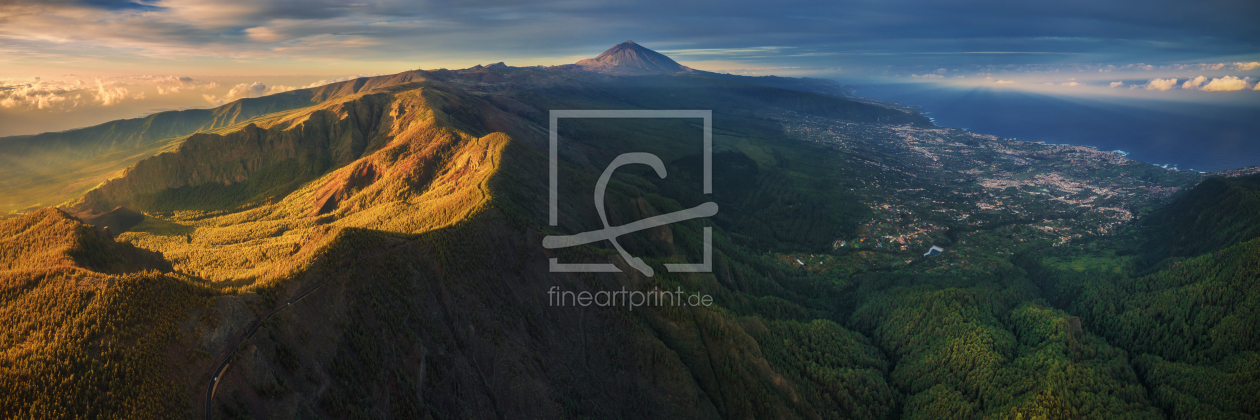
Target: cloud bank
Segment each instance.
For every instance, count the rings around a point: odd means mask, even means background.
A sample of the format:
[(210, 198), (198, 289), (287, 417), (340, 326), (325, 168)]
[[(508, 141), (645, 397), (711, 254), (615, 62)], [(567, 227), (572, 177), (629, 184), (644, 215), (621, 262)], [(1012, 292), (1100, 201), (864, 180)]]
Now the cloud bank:
[(1260, 62), (1250, 62), (1246, 63), (1238, 62), (1233, 65), (1240, 71), (1247, 71), (1255, 69), (1260, 68)]
[[(650, 0), (632, 5), (588, 0), (548, 1), (411, 2), (392, 0), (335, 1), (227, 0), (140, 0), (135, 2), (103, 0), (0, 0), (0, 41), (5, 53), (23, 63), (45, 62), (49, 59), (74, 60), (93, 55), (156, 64), (193, 56), (245, 60), (287, 60), (288, 70), (341, 60), (373, 60), (411, 66), (437, 59), (490, 59), (511, 61), (522, 56), (558, 64), (591, 54), (629, 37), (668, 53), (679, 53), (683, 60), (700, 57), (738, 57), (746, 64), (832, 68), (839, 58), (855, 67), (905, 64), (928, 55), (936, 62), (918, 73), (953, 74), (954, 64), (975, 62), (977, 56), (997, 65), (1058, 62), (1087, 57), (1113, 67), (1098, 70), (1155, 70), (1160, 64), (1114, 66), (1119, 62), (1188, 63), (1207, 57), (1245, 57), (1227, 65), (1253, 71), (1260, 45), (1260, 28), (1253, 20), (1260, 12), (1257, 2), (1231, 1), (1204, 7), (1173, 0), (1066, 1), (1027, 3), (962, 0), (947, 2), (914, 2), (906, 0), (855, 0), (848, 2), (800, 2), (772, 5), (761, 1), (685, 2)], [(1091, 22), (1087, 25), (1068, 25), (1064, 22)]]
[(1164, 79), (1156, 78), (1157, 79), (1152, 79), (1145, 85), (1145, 89), (1150, 90), (1155, 90), (1166, 91), (1175, 87), (1177, 83), (1177, 79), (1173, 78), (1168, 79)]
[[(252, 98), (304, 88), (309, 88), (379, 74), (361, 74), (320, 80), (300, 86), (277, 84), (268, 85), (261, 82), (228, 84), (225, 92), (219, 81), (192, 78), (188, 76), (158, 76), (146, 75), (122, 77), (86, 77), (70, 75), (70, 79), (50, 80), (39, 77), (17, 78), (0, 78), (0, 108), (17, 111), (38, 110), (53, 112), (85, 107), (113, 107), (132, 102), (164, 98), (164, 102), (182, 102), (189, 98), (200, 98), (211, 105), (217, 106), (242, 98)], [(197, 106), (194, 101), (178, 107), (183, 108)]]
[(1236, 91), (1248, 89), (1250, 77), (1240, 78), (1228, 75), (1220, 78), (1215, 78), (1209, 79), (1201, 75), (1186, 81), (1181, 87), (1186, 90), (1218, 91)]
[(73, 82), (45, 80), (39, 77), (24, 80), (18, 79), (0, 79), (0, 108), (26, 110), (34, 109), (38, 110), (61, 111), (88, 105), (113, 106), (128, 100), (143, 100), (146, 96), (145, 92), (131, 91), (123, 81), (95, 79), (92, 84), (85, 83), (82, 79), (77, 79)]
[(1214, 78), (1200, 89), (1204, 91), (1233, 91), (1242, 90), (1247, 88), (1247, 79), (1241, 79), (1231, 76), (1227, 76), (1220, 78)]
[(255, 82), (251, 84), (242, 83), (234, 86), (225, 94), (221, 96), (205, 94), (202, 95), (205, 100), (211, 104), (217, 106), (225, 104), (243, 98), (254, 98), (299, 89), (298, 87), (279, 85), (268, 86), (260, 82)]

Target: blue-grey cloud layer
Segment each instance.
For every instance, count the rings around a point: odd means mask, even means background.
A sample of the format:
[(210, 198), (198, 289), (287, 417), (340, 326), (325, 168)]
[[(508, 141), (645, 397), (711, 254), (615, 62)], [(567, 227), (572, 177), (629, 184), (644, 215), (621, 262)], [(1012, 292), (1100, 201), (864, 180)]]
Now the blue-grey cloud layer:
[(1168, 63), (1226, 57), (1255, 58), (1260, 52), (1260, 3), (1254, 0), (1146, 1), (1065, 0), (1022, 2), (1003, 0), (913, 1), (906, 0), (677, 2), (673, 0), (616, 4), (600, 1), (529, 2), (503, 1), (223, 1), (193, 0), (46, 2), (0, 1), (0, 35), (15, 51), (44, 42), (22, 34), (42, 30), (63, 41), (55, 49), (72, 54), (74, 43), (105, 43), (152, 53), (312, 57), (339, 56), (350, 58), (421, 57), (464, 54), (489, 57), (568, 56), (596, 53), (603, 47), (630, 38), (657, 49), (675, 50), (686, 59), (738, 59), (758, 62), (823, 66), (829, 63), (864, 66), (924, 64), (930, 66), (1049, 63)]

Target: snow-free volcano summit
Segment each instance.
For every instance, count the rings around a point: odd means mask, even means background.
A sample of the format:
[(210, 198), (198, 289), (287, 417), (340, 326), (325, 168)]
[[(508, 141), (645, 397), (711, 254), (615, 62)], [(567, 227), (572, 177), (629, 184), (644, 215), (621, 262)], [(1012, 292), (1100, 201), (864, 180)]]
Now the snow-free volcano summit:
[(595, 58), (578, 61), (575, 65), (591, 71), (617, 75), (638, 75), (685, 72), (694, 71), (690, 68), (681, 65), (669, 57), (640, 45), (631, 40), (627, 40), (610, 48)]

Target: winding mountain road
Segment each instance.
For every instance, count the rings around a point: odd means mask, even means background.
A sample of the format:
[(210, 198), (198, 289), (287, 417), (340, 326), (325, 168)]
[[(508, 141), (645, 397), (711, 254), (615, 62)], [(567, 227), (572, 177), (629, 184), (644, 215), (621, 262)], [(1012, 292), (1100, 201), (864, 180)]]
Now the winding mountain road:
[[(220, 382), (219, 378), (223, 376), (229, 367), (233, 357), (243, 343), (254, 336), (266, 322), (321, 287), (329, 280), (344, 270), (338, 270), (337, 272), (329, 275), (305, 292), (288, 301), (282, 306), (275, 309), (259, 320), (252, 322), (248, 331), (246, 331), (226, 355), (223, 360), (215, 369), (208, 384), (205, 405), (205, 420), (212, 420), (213, 412), (213, 401), (215, 393)], [(343, 267), (347, 267), (356, 262), (378, 256), (412, 244), (411, 240), (403, 243), (394, 245), (385, 250), (369, 255), (341, 265)]]

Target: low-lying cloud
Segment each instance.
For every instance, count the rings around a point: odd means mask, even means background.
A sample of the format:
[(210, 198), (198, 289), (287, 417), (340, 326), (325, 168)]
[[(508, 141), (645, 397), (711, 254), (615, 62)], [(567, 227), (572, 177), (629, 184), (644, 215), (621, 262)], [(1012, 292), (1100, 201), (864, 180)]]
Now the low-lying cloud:
[(310, 88), (322, 86), (329, 84), (346, 81), (352, 80), (365, 77), (370, 77), (379, 76), (382, 74), (362, 74), (331, 79), (322, 79), (302, 87), (303, 88)]
[(27, 80), (15, 79), (0, 79), (0, 108), (50, 110), (65, 110), (92, 104), (103, 106), (114, 106), (126, 100), (140, 100), (146, 97), (145, 93), (128, 88), (126, 83), (120, 81), (95, 79), (94, 86), (78, 78), (72, 82), (44, 80), (38, 76)]
[[(65, 95), (79, 90), (77, 86), (45, 82), (36, 78), (32, 81), (26, 81), (7, 79), (0, 80), (0, 108), (58, 109), (64, 107), (68, 101), (73, 102), (73, 98), (69, 98)], [(81, 99), (81, 95), (77, 96)]]
[(1234, 91), (1246, 89), (1248, 84), (1247, 82), (1248, 78), (1241, 79), (1233, 76), (1225, 76), (1221, 78), (1215, 78), (1199, 89), (1205, 91)]
[(153, 79), (156, 85), (156, 90), (159, 95), (164, 95), (178, 93), (182, 91), (195, 90), (205, 90), (217, 88), (218, 84), (212, 81), (206, 82), (195, 80), (193, 78), (184, 76), (168, 76), (164, 77), (157, 77)]
[(152, 76), (148, 75), (117, 77), (86, 77), (70, 75), (69, 80), (50, 80), (38, 77), (0, 79), (0, 109), (62, 111), (87, 106), (114, 107), (129, 101), (138, 101), (150, 98), (179, 102), (189, 98), (199, 98), (215, 106), (222, 105), (241, 98), (252, 98), (304, 88), (311, 88), (364, 77), (378, 76), (380, 74), (360, 74), (349, 76), (319, 80), (309, 84), (298, 86), (279, 84), (269, 85), (261, 82), (230, 84), (225, 93), (215, 94), (223, 88), (218, 81), (197, 79), (186, 76)]
[(1249, 84), (1248, 82), (1250, 78), (1240, 78), (1228, 75), (1220, 78), (1215, 78), (1209, 79), (1201, 75), (1187, 81), (1181, 85), (1182, 89), (1189, 90), (1214, 91), (1236, 91), (1248, 89)]
[(1155, 78), (1157, 79), (1152, 79), (1145, 85), (1145, 89), (1150, 90), (1155, 90), (1166, 91), (1176, 86), (1178, 79), (1174, 78), (1167, 79)]
[[(96, 100), (100, 102), (102, 106), (109, 106), (117, 104), (128, 97), (128, 89), (114, 84), (107, 86), (105, 82), (98, 79), (96, 81), (97, 89), (93, 94)], [(138, 99), (143, 99), (143, 93), (140, 93)]]
[(1207, 81), (1206, 77), (1200, 75), (1200, 76), (1192, 79), (1188, 79), (1181, 87), (1188, 90), (1197, 89), (1203, 85)]
[(212, 105), (217, 106), (243, 98), (252, 98), (304, 88), (309, 88), (364, 77), (377, 76), (377, 74), (363, 74), (359, 75), (320, 80), (301, 87), (281, 84), (268, 85), (261, 82), (231, 84), (226, 93), (214, 94), (222, 88), (217, 81), (196, 79), (186, 76), (148, 76), (107, 77), (61, 80), (48, 80), (38, 77), (15, 79), (0, 79), (0, 109), (62, 111), (86, 106), (114, 107), (125, 102), (165, 97), (164, 101), (184, 101), (182, 94), (192, 98), (200, 97)]
[(1249, 62), (1245, 63), (1241, 62), (1238, 62), (1233, 65), (1240, 71), (1246, 71), (1255, 69), (1260, 67), (1260, 62)]
[(242, 83), (234, 86), (227, 93), (222, 96), (203, 94), (203, 98), (208, 102), (216, 106), (219, 106), (243, 98), (254, 98), (298, 89), (297, 87), (281, 85), (268, 86), (260, 82), (255, 82), (251, 84)]
[(334, 83), (366, 77), (380, 76), (378, 74), (361, 74), (357, 75), (329, 79), (322, 79), (303, 86), (274, 85), (270, 86), (260, 82), (248, 83), (241, 83), (234, 86), (225, 94), (221, 96), (208, 94), (202, 94), (203, 99), (213, 105), (218, 106), (243, 98), (253, 98), (300, 89), (312, 88)]

